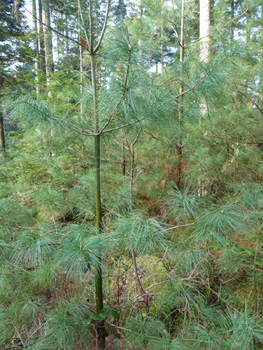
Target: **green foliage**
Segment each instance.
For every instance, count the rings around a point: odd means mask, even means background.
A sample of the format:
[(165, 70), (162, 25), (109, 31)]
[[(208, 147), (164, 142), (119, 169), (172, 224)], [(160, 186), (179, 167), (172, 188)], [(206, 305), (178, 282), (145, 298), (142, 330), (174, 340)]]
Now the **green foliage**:
[(243, 217), (239, 207), (234, 203), (224, 204), (226, 205), (217, 206), (213, 207), (212, 203), (211, 206), (213, 208), (205, 209), (204, 211), (198, 220), (196, 224), (195, 239), (201, 243), (205, 243), (215, 241), (220, 244), (224, 245), (226, 241), (226, 237), (232, 234), (231, 233), (239, 231), (243, 226), (242, 219)]
[(169, 192), (165, 202), (167, 209), (168, 215), (173, 219), (180, 222), (180, 221), (185, 222), (188, 220), (194, 219), (198, 213), (200, 202), (200, 197), (191, 190), (190, 186), (181, 191), (175, 184), (173, 189)]
[(88, 328), (89, 323), (86, 318), (88, 314), (87, 311), (87, 304), (83, 300), (75, 299), (74, 298), (68, 301), (66, 300), (59, 303), (54, 310), (50, 312), (46, 315), (47, 319), (45, 325), (45, 346), (56, 349), (62, 348), (67, 349), (74, 349), (76, 343), (80, 338), (80, 344), (84, 344), (88, 341), (89, 337), (89, 333)]
[(50, 229), (48, 230), (41, 226), (41, 231), (27, 232), (21, 235), (18, 239), (16, 243), (15, 250), (17, 252), (15, 256), (15, 262), (18, 264), (22, 264), (27, 267), (34, 267), (39, 264), (40, 264), (44, 261), (46, 257), (50, 256), (54, 251), (55, 246), (55, 242), (56, 237), (54, 236), (54, 232), (55, 231), (51, 230), (52, 234), (50, 236)]
[(114, 235), (119, 242), (125, 247), (129, 250), (133, 246), (137, 253), (144, 255), (155, 252), (156, 251), (160, 252), (164, 251), (167, 245), (167, 241), (165, 235), (165, 226), (163, 225), (153, 218), (145, 219), (141, 213), (133, 213), (128, 217), (121, 217), (116, 220), (114, 224), (116, 228)]
[[(98, 321), (105, 321), (108, 335), (105, 348), (118, 349), (172, 350), (195, 349), (261, 349), (263, 342), (262, 310), (263, 306), (263, 284), (262, 225), (263, 212), (262, 177), (262, 110), (261, 3), (257, 1), (214, 2), (211, 17), (209, 62), (200, 62), (199, 7), (196, 1), (188, 0), (185, 7), (184, 28), (184, 61), (180, 64), (181, 1), (142, 0), (140, 10), (136, 4), (112, 1), (113, 10), (110, 15), (101, 50), (96, 54), (97, 110), (101, 144), (101, 198), (103, 217), (101, 230), (95, 229), (96, 209), (95, 196), (94, 107), (89, 54), (83, 47), (82, 60), (84, 71), (80, 72), (78, 37), (85, 39), (90, 36), (89, 6), (86, 1), (80, 1), (81, 17), (77, 0), (63, 2), (51, 1), (53, 33), (55, 71), (48, 76), (40, 70), (33, 71), (32, 33), (11, 15), (12, 0), (0, 5), (0, 33), (2, 37), (4, 60), (0, 58), (0, 71), (6, 80), (1, 92), (0, 117), (4, 117), (6, 148), (0, 155), (0, 342), (3, 348), (27, 348), (31, 350), (85, 349), (94, 346)], [(94, 39), (98, 42), (105, 14), (105, 1), (93, 1)], [(102, 270), (104, 306), (97, 314), (94, 281), (98, 269)], [(74, 40), (58, 36), (60, 31)]]
[(76, 275), (81, 277), (83, 273), (85, 273), (91, 265), (100, 263), (99, 258), (99, 253), (101, 246), (101, 242), (99, 237), (91, 235), (87, 227), (83, 227), (71, 225), (65, 232), (66, 236), (63, 240), (59, 250), (58, 251), (58, 265), (60, 265), (65, 273)]

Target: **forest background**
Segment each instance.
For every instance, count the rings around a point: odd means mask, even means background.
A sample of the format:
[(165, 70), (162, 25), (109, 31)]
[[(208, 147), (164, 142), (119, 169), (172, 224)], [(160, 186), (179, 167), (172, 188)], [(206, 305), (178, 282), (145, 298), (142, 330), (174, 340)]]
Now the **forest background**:
[(0, 180), (0, 349), (58, 350), (63, 349), (131, 349), (172, 350), (195, 349), (263, 349), (263, 269), (262, 236), (263, 202), (262, 184), (263, 168), (262, 148), (263, 106), (263, 52), (262, 1), (238, 0), (139, 0), (135, 1), (117, 0), (31, 0), (0, 0), (0, 7)]

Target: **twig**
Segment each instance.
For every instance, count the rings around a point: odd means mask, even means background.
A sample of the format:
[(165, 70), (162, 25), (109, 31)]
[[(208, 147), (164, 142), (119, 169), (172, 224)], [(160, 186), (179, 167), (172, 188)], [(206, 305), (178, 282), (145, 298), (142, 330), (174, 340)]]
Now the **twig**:
[(83, 24), (83, 28), (87, 43), (88, 43), (88, 44), (90, 48), (90, 43), (87, 32), (85, 28), (85, 23), (84, 21), (81, 7), (80, 0), (78, 0), (78, 7), (80, 16)]
[(104, 36), (107, 24), (109, 10), (111, 2), (111, 0), (108, 0), (106, 12), (105, 17), (104, 23), (101, 35), (99, 40), (95, 48), (94, 52), (95, 54), (98, 50), (100, 46)]
[(94, 54), (93, 51), (93, 26), (92, 9), (92, 0), (90, 0), (89, 3), (89, 18), (90, 24), (89, 22), (90, 30), (90, 44), (89, 49), (90, 47), (90, 53)]
[(127, 95), (129, 88), (128, 84), (127, 83), (130, 67), (131, 58), (131, 54), (132, 50), (131, 46), (129, 46), (129, 54), (127, 66), (125, 78), (125, 84), (124, 82), (125, 88), (125, 90), (123, 95), (121, 99), (116, 105), (113, 111), (110, 116), (109, 116), (107, 121), (103, 127), (102, 128), (100, 132), (101, 135), (103, 132), (110, 123), (113, 117), (114, 113), (122, 102), (124, 101)]
[(171, 230), (183, 227), (192, 226), (190, 225), (194, 225), (197, 223), (195, 222), (193, 223), (192, 223), (181, 225), (174, 226), (170, 228), (166, 229), (166, 231), (171, 231)]

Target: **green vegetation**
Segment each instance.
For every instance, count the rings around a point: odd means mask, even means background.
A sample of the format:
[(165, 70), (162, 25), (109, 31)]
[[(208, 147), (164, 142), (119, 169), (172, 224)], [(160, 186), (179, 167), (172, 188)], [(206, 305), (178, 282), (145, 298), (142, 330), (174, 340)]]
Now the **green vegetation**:
[(263, 241), (262, 230), (263, 208), (263, 162), (261, 130), (263, 126), (262, 4), (258, 1), (191, 1), (140, 0), (134, 1), (39, 0), (25, 1), (9, 1), (0, 3), (0, 33), (2, 54), (0, 64), (0, 349), (59, 350), (107, 349), (112, 350), (175, 350), (194, 349), (198, 350), (263, 349)]

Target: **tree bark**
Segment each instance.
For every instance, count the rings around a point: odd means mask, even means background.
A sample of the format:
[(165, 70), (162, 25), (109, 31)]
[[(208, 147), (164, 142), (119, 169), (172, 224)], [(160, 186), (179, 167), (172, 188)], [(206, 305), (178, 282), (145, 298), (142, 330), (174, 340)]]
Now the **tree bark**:
[[(96, 229), (100, 232), (102, 228), (102, 218), (101, 195), (101, 191), (100, 168), (100, 142), (99, 125), (99, 121), (97, 109), (97, 98), (96, 75), (95, 58), (95, 54), (91, 53), (90, 57), (91, 61), (91, 71), (92, 83), (93, 97), (94, 119), (94, 132), (99, 135), (94, 136), (95, 163), (95, 192), (96, 214)], [(95, 267), (95, 283), (96, 305), (96, 312), (99, 314), (103, 308), (103, 299), (102, 278), (102, 274), (101, 265), (99, 262)], [(99, 334), (99, 338), (101, 338), (102, 334)]]
[[(98, 111), (97, 89), (95, 56), (94, 47), (93, 25), (92, 8), (92, 0), (90, 0), (89, 6), (90, 12), (90, 51), (91, 73), (92, 82), (93, 100), (94, 128), (94, 133), (98, 135), (94, 135), (95, 170), (95, 194), (96, 216), (96, 228), (99, 234), (102, 229), (102, 218), (101, 195), (100, 163), (101, 154), (100, 147), (99, 120)], [(95, 265), (95, 287), (96, 307), (96, 311), (99, 315), (103, 309), (103, 287), (102, 274), (101, 261), (98, 261)], [(98, 349), (103, 350), (105, 347), (105, 324), (103, 320), (101, 321), (97, 321), (97, 329)], [(98, 258), (101, 260), (101, 257)]]
[(125, 143), (124, 133), (122, 136), (122, 175), (125, 176), (126, 176), (126, 165), (125, 152), (124, 141)]
[[(102, 229), (102, 217), (101, 194), (100, 164), (101, 159), (100, 140), (99, 120), (98, 109), (97, 86), (96, 64), (95, 57), (99, 49), (105, 33), (110, 5), (111, 0), (108, 0), (106, 13), (103, 28), (97, 44), (94, 43), (93, 22), (93, 1), (89, 0), (89, 39), (86, 31), (85, 33), (87, 41), (85, 46), (90, 55), (91, 73), (93, 100), (93, 109), (94, 131), (94, 146), (95, 168), (95, 195), (96, 217), (95, 225), (99, 235)], [(95, 295), (96, 311), (98, 315), (103, 311), (103, 286), (101, 260), (101, 256), (99, 251), (98, 259), (95, 263)], [(97, 350), (105, 350), (105, 325), (104, 320), (96, 322), (97, 334)], [(80, 7), (79, 5), (79, 10), (81, 15)]]
[(42, 0), (39, 0), (38, 5), (39, 3), (39, 33), (40, 51), (40, 68), (42, 71), (42, 72), (46, 74), (46, 60), (45, 55), (46, 55), (45, 51), (44, 34), (43, 24), (42, 7)]
[(65, 29), (66, 35), (66, 57), (68, 57), (69, 51), (69, 42), (68, 38), (69, 34), (68, 25), (68, 16), (69, 15), (65, 14), (65, 19), (66, 31)]
[[(83, 86), (83, 50), (82, 46), (79, 46), (79, 58), (80, 66), (79, 70), (80, 74), (80, 93), (81, 97), (80, 108), (81, 118), (83, 118), (83, 106), (82, 102)], [(78, 0), (78, 15), (79, 33), (79, 37), (81, 37), (81, 7), (80, 0)]]
[(200, 60), (206, 63), (209, 61), (210, 51), (210, 37), (209, 39), (210, 31), (210, 0), (200, 0)]
[(136, 0), (137, 6), (138, 7), (137, 12), (137, 19), (139, 20), (140, 30), (139, 29), (140, 34), (138, 42), (139, 52), (139, 62), (142, 63), (142, 48), (141, 50), (142, 42), (142, 17), (143, 11), (142, 4), (142, 0)]
[[(3, 153), (5, 153), (5, 140), (4, 123), (4, 119), (3, 114), (1, 109), (0, 111), (0, 151)], [(0, 107), (1, 108), (1, 105)]]
[(40, 67), (39, 56), (39, 51), (38, 46), (39, 48), (38, 33), (37, 23), (36, 4), (36, 0), (32, 0), (32, 9), (33, 19), (32, 17), (33, 22), (34, 38), (34, 43), (35, 59), (34, 57), (35, 65), (35, 71), (36, 77), (35, 75), (36, 83), (36, 91), (37, 97), (39, 93), (38, 80), (38, 71)]
[(233, 42), (234, 38), (234, 29), (235, 29), (233, 20), (234, 18), (234, 4), (235, 6), (234, 0), (230, 0), (230, 4), (231, 8), (230, 10), (231, 16), (231, 33), (230, 37), (231, 43)]
[[(263, 105), (262, 107), (263, 93), (262, 95), (263, 85), (263, 51), (261, 48), (260, 54), (260, 58), (259, 63), (261, 70), (260, 68), (259, 81), (259, 85), (258, 102), (261, 109), (262, 109)], [(260, 29), (260, 46), (262, 49), (263, 45), (263, 24), (261, 24)], [(263, 4), (261, 7), (261, 23), (263, 23)], [(259, 115), (261, 116), (261, 111), (259, 111)]]
[(163, 10), (164, 0), (161, 0), (162, 9), (161, 14), (161, 74), (163, 73), (164, 63), (164, 21)]
[[(181, 182), (182, 172), (182, 153), (183, 147), (182, 137), (183, 109), (183, 95), (181, 95), (179, 99), (179, 118), (178, 116), (179, 124), (179, 142), (177, 146), (178, 150), (178, 171), (177, 186), (179, 187)], [(182, 0), (181, 21), (181, 26), (180, 47), (180, 83), (179, 94), (183, 94), (183, 73), (184, 51), (184, 14), (185, 2), (186, 1)]]
[(46, 67), (47, 83), (47, 87), (50, 83), (50, 74), (54, 72), (53, 51), (52, 37), (52, 33), (50, 29), (50, 17), (49, 4), (49, 0), (42, 0), (42, 7), (43, 23), (47, 25), (48, 26), (44, 26), (44, 34), (45, 54), (45, 63)]
[[(200, 61), (204, 63), (208, 63), (210, 55), (210, 37), (209, 39), (210, 31), (210, 0), (200, 0), (200, 16), (199, 20), (200, 30)], [(200, 196), (206, 195), (208, 191), (209, 181), (205, 180), (206, 181), (200, 181), (198, 191)], [(200, 115), (204, 117), (207, 113), (207, 105), (205, 99), (206, 98), (202, 98), (200, 102)], [(204, 136), (207, 136), (207, 130), (203, 130)], [(203, 124), (200, 123), (201, 129)]]
[[(4, 122), (4, 118), (2, 110), (2, 106), (0, 103), (0, 153), (1, 151), (4, 155), (5, 153), (5, 137)], [(4, 79), (1, 75), (0, 77), (0, 90), (2, 90), (4, 86)]]

